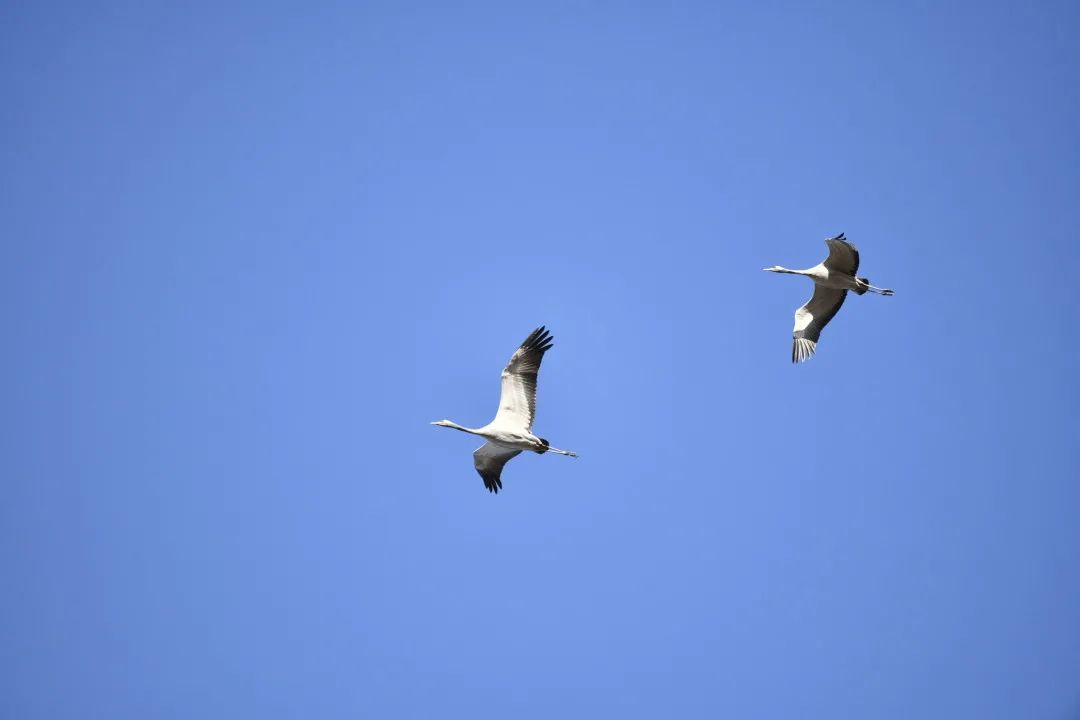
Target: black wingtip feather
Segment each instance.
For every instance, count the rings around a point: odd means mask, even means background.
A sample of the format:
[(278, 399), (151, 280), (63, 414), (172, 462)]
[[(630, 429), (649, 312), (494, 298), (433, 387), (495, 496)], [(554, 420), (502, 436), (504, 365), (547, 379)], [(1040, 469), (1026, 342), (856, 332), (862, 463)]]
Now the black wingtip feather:
[(792, 347), (792, 363), (796, 364), (804, 362), (810, 359), (816, 353), (816, 343), (812, 342), (803, 342), (799, 334), (795, 334)]
[(527, 350), (538, 350), (541, 352), (545, 352), (553, 346), (553, 338), (545, 326), (540, 326), (531, 333), (522, 344), (521, 347)]

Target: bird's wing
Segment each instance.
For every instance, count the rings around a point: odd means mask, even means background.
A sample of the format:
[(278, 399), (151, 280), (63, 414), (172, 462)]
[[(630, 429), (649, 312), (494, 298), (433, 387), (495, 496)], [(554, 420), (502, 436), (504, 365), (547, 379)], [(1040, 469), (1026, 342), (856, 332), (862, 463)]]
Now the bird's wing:
[(497, 493), (502, 488), (501, 473), (506, 463), (523, 451), (510, 449), (487, 442), (473, 453), (475, 467), (482, 478), (485, 486), (490, 492)]
[(857, 248), (844, 238), (844, 234), (842, 233), (825, 241), (829, 249), (829, 256), (823, 263), (828, 270), (840, 272), (852, 276), (857, 272), (859, 265), (859, 253)]
[(846, 290), (829, 289), (815, 284), (815, 290), (811, 299), (803, 306), (796, 310), (793, 337), (792, 363), (798, 363), (806, 360), (816, 352), (816, 344), (823, 329), (836, 314), (844, 302), (847, 294)]
[(537, 376), (544, 353), (552, 347), (552, 338), (549, 332), (542, 326), (532, 332), (515, 352), (502, 372), (500, 406), (493, 423), (506, 427), (530, 431), (534, 420)]

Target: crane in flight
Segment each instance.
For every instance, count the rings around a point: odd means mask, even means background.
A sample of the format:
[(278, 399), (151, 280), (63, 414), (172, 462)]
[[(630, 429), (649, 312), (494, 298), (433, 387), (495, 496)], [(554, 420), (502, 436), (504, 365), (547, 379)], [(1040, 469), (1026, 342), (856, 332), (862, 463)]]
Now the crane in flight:
[(489, 492), (497, 493), (502, 488), (501, 473), (507, 462), (526, 450), (540, 454), (551, 452), (577, 458), (577, 453), (552, 447), (547, 440), (531, 433), (534, 416), (537, 376), (544, 353), (552, 347), (552, 337), (543, 325), (533, 331), (514, 353), (501, 375), (501, 396), (498, 412), (491, 422), (480, 428), (467, 428), (445, 419), (431, 423), (437, 426), (447, 427), (483, 437), (488, 441), (473, 453), (474, 465)]
[(766, 271), (801, 275), (811, 278), (815, 284), (814, 294), (808, 302), (796, 310), (793, 337), (792, 363), (804, 362), (813, 355), (821, 332), (843, 305), (849, 290), (861, 295), (867, 292), (888, 296), (894, 295), (894, 290), (871, 286), (869, 279), (855, 276), (859, 266), (859, 250), (845, 239), (844, 232), (825, 240), (830, 253), (823, 262), (806, 270), (794, 270), (776, 266), (763, 269)]

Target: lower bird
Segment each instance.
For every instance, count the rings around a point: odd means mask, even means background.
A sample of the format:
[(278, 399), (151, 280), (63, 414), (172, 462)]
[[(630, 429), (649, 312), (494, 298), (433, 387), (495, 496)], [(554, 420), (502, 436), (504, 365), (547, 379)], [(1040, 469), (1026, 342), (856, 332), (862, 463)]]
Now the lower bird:
[(542, 326), (532, 332), (515, 352), (502, 372), (499, 410), (491, 422), (480, 428), (467, 428), (445, 419), (431, 423), (483, 437), (488, 441), (473, 453), (475, 467), (489, 492), (497, 493), (502, 487), (501, 473), (507, 462), (525, 450), (541, 454), (550, 452), (577, 458), (577, 453), (552, 447), (547, 440), (531, 433), (534, 416), (537, 376), (543, 356), (553, 345), (550, 333)]
[(765, 271), (803, 275), (812, 279), (815, 284), (813, 296), (806, 304), (796, 310), (793, 337), (792, 362), (798, 363), (809, 359), (815, 352), (820, 333), (842, 306), (849, 290), (861, 295), (867, 292), (888, 296), (894, 295), (894, 290), (874, 287), (867, 278), (855, 276), (859, 266), (859, 250), (844, 238), (844, 232), (836, 236), (825, 240), (829, 250), (829, 256), (821, 263), (807, 270), (794, 270), (776, 266), (764, 269)]

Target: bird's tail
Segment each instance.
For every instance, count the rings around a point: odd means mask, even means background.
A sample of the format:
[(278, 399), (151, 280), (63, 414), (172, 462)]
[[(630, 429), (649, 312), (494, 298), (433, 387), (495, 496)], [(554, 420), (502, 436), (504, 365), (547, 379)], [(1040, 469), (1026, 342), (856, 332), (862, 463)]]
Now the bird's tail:
[(859, 286), (853, 290), (857, 295), (861, 295), (865, 294), (868, 290), (870, 283), (869, 279), (864, 277), (857, 277), (856, 279)]

